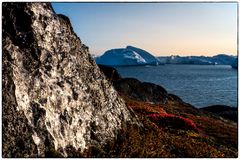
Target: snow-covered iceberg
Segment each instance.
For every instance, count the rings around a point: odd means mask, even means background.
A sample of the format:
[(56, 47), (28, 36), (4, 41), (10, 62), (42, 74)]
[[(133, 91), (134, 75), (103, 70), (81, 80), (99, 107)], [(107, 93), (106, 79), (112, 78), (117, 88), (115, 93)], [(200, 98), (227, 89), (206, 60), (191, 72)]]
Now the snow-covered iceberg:
[(97, 64), (107, 65), (112, 66), (123, 66), (142, 65), (158, 65), (158, 60), (152, 55), (146, 51), (143, 50), (132, 46), (127, 46), (126, 48), (112, 49), (105, 52), (102, 56), (98, 57), (95, 59)]
[(173, 56), (157, 57), (159, 61), (160, 62), (166, 64), (189, 64), (206, 65), (231, 65), (233, 64), (236, 57), (234, 56), (224, 54), (220, 54), (212, 57), (204, 56)]

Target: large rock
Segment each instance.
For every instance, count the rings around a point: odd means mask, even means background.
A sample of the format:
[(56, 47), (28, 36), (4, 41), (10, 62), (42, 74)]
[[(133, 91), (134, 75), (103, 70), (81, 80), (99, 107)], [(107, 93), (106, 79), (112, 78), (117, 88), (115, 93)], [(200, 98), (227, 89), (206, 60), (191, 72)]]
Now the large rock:
[(138, 123), (134, 115), (128, 110), (123, 101), (117, 94), (114, 89), (101, 73), (89, 53), (88, 48), (84, 45), (73, 31), (69, 19), (62, 15), (56, 15), (49, 3), (2, 3), (2, 14), (3, 58), (3, 104), (2, 108), (3, 112), (2, 119), (3, 157), (44, 157), (53, 152), (57, 155), (68, 156), (68, 150), (73, 150), (81, 152), (93, 145), (101, 148), (109, 141), (114, 139), (119, 129), (127, 123)]
[(107, 78), (109, 81), (116, 81), (122, 79), (122, 78), (116, 69), (112, 67), (103, 65), (98, 65), (98, 66), (103, 73)]
[(206, 112), (210, 112), (218, 116), (220, 116), (226, 119), (233, 120), (231, 121), (237, 122), (238, 120), (238, 109), (236, 107), (232, 107), (224, 105), (211, 105), (213, 106), (209, 106), (201, 108), (201, 110)]
[(111, 83), (112, 83), (116, 90), (123, 96), (133, 99), (141, 101), (154, 103), (161, 104), (166, 103), (167, 99), (170, 99), (175, 101), (182, 102), (182, 100), (178, 97), (174, 95), (170, 94), (168, 94), (166, 90), (162, 87), (158, 85), (152, 83), (146, 82), (142, 82), (134, 78), (123, 78), (121, 77), (116, 69), (112, 67), (103, 65), (98, 65), (100, 69)]

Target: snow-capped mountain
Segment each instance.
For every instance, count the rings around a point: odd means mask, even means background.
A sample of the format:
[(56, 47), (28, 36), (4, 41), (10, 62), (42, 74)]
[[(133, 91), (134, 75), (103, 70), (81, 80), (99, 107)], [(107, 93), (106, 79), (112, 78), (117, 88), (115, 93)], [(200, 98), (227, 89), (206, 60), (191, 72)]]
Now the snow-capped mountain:
[(112, 49), (105, 52), (102, 56), (95, 58), (97, 64), (107, 65), (112, 66), (122, 66), (141, 65), (158, 65), (158, 60), (152, 55), (146, 51), (143, 50), (132, 46), (127, 46), (126, 48)]
[(183, 56), (183, 57), (176, 55), (178, 56), (173, 56), (161, 57), (157, 57), (159, 61), (159, 62), (167, 64), (190, 64), (207, 65), (230, 65), (234, 62), (235, 58), (236, 57), (228, 55), (222, 54), (217, 55), (212, 57), (202, 56)]

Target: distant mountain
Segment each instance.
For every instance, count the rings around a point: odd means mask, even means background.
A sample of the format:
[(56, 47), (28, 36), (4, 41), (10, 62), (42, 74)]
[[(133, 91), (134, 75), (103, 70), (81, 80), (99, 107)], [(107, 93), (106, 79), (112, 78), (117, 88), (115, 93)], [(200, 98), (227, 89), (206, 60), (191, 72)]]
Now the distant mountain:
[(158, 59), (161, 63), (170, 64), (198, 64), (209, 65), (213, 65), (213, 64), (209, 59), (208, 57), (198, 56), (189, 56), (185, 57), (175, 56), (170, 56), (168, 57), (158, 57)]
[(238, 69), (238, 58), (236, 58), (234, 62), (231, 64), (232, 68)]
[(95, 58), (97, 64), (113, 66), (123, 66), (142, 65), (158, 65), (159, 63), (157, 58), (152, 55), (148, 52), (144, 50), (131, 46), (127, 46), (126, 48), (112, 49), (105, 52), (102, 56), (98, 57)]
[(190, 64), (207, 65), (231, 65), (233, 64), (235, 59), (236, 59), (235, 56), (232, 56), (221, 54), (211, 57), (203, 56), (186, 56), (182, 57), (177, 55), (178, 56), (171, 56), (161, 57), (157, 57), (160, 63), (171, 64)]
[(223, 65), (232, 65), (234, 62), (236, 58), (234, 57), (236, 56), (231, 56), (223, 54), (218, 54), (220, 55), (213, 56), (212, 59), (214, 61), (218, 64)]

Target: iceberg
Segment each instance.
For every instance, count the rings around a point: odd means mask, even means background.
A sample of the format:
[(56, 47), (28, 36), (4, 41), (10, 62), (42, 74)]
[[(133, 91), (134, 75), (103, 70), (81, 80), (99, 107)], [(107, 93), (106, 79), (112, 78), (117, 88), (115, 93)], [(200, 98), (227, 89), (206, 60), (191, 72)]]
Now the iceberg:
[(158, 65), (158, 59), (146, 51), (132, 46), (128, 46), (125, 48), (112, 49), (105, 52), (102, 56), (98, 57), (95, 58), (97, 64), (113, 66), (128, 66), (147, 65)]
[(167, 64), (188, 64), (205, 65), (232, 65), (234, 63), (235, 57), (230, 55), (220, 54), (212, 57), (202, 56), (177, 56), (179, 55), (173, 56), (175, 55), (162, 57), (157, 57), (159, 61), (159, 62)]

